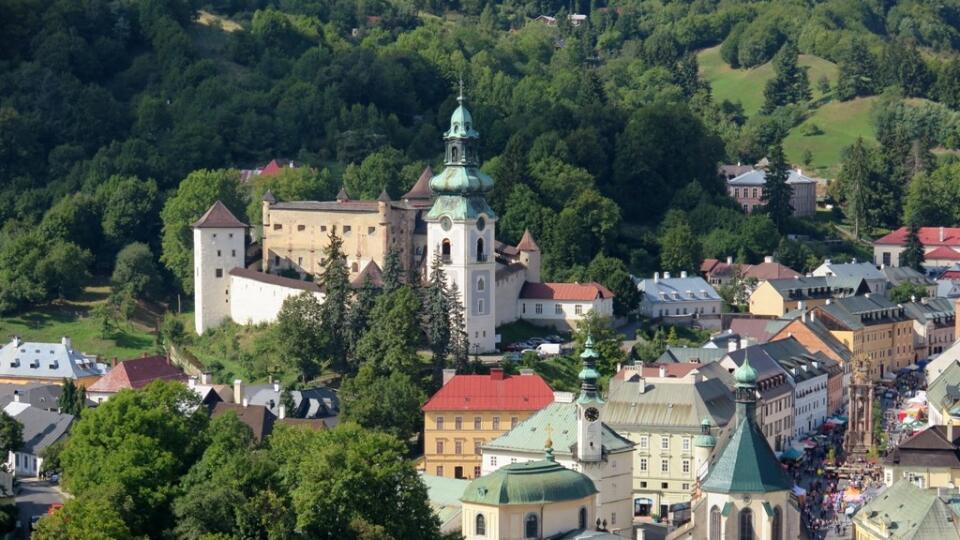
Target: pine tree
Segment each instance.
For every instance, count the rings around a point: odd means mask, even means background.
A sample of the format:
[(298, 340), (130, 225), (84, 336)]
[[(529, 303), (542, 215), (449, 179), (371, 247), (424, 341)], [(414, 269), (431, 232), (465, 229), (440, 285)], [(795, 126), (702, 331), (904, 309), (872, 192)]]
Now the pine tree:
[(353, 301), (349, 308), (348, 330), (347, 335), (349, 360), (351, 372), (355, 373), (359, 369), (360, 359), (356, 357), (356, 347), (363, 334), (368, 328), (370, 315), (380, 291), (374, 285), (369, 275), (366, 275), (359, 290), (355, 293)]
[(876, 60), (863, 41), (859, 38), (854, 38), (849, 49), (839, 63), (838, 80), (836, 86), (836, 95), (841, 100), (848, 100), (858, 96), (872, 95), (876, 90), (878, 79), (877, 74), (878, 70)]
[(763, 113), (769, 113), (780, 106), (808, 101), (812, 96), (808, 76), (805, 68), (799, 66), (798, 61), (799, 52), (791, 42), (787, 42), (773, 59), (776, 76), (767, 82), (764, 91), (765, 102), (763, 109)]
[(327, 354), (334, 368), (343, 374), (347, 367), (346, 357), (348, 346), (347, 333), (349, 312), (348, 306), (352, 292), (350, 288), (346, 257), (343, 251), (343, 242), (336, 232), (336, 227), (332, 227), (328, 236), (329, 244), (324, 250), (324, 263), (318, 282), (326, 294), (321, 309), (321, 327), (325, 335), (327, 344)]
[(437, 249), (432, 260), (428, 284), (424, 289), (423, 312), (423, 322), (428, 343), (432, 351), (433, 379), (435, 387), (439, 387), (442, 379), (442, 373), (450, 347), (451, 335), (449, 295), (441, 254)]
[(449, 323), (450, 340), (449, 351), (458, 372), (465, 372), (469, 362), (469, 342), (468, 335), (466, 331), (464, 307), (457, 283), (453, 282), (448, 289)]
[(84, 386), (77, 386), (73, 379), (64, 378), (61, 394), (58, 399), (58, 406), (61, 412), (78, 417), (85, 407), (86, 397), (86, 390)]
[(382, 275), (383, 283), (383, 292), (388, 293), (392, 292), (407, 282), (406, 277), (400, 259), (399, 252), (395, 244), (390, 246), (386, 256)]
[(919, 272), (924, 272), (922, 265), (924, 261), (924, 248), (919, 239), (919, 223), (915, 220), (911, 220), (908, 225), (908, 234), (906, 240), (906, 246), (904, 252), (902, 252), (900, 262), (901, 266), (907, 266)]
[(792, 188), (787, 182), (790, 172), (781, 144), (777, 143), (770, 149), (768, 157), (769, 165), (765, 174), (765, 182), (762, 192), (761, 200), (763, 204), (764, 211), (768, 214), (778, 229), (782, 232), (787, 221), (793, 211), (790, 201), (792, 194)]
[(849, 218), (853, 220), (854, 226), (854, 235), (856, 239), (860, 238), (861, 227), (865, 226), (867, 220), (869, 192), (872, 172), (870, 152), (861, 137), (854, 144), (848, 151), (842, 165), (838, 180), (841, 185), (842, 194), (846, 202), (846, 212)]

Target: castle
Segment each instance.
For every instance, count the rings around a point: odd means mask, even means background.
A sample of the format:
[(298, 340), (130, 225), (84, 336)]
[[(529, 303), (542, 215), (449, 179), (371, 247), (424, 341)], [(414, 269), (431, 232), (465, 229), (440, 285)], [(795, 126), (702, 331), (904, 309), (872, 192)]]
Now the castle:
[(314, 282), (276, 275), (282, 271), (294, 271), (302, 276), (318, 276), (324, 262), (323, 255), (331, 231), (341, 236), (352, 285), (359, 287), (368, 276), (377, 284), (388, 253), (395, 249), (407, 274), (427, 277), (429, 263), (438, 253), (450, 284), (456, 283), (461, 294), (471, 352), (489, 352), (497, 349), (496, 326), (520, 319), (568, 330), (592, 310), (604, 317), (613, 316), (613, 293), (598, 283), (543, 283), (540, 279), (540, 248), (527, 230), (516, 247), (495, 241), (497, 216), (484, 197), (493, 188), (493, 179), (479, 169), (479, 136), (461, 95), (444, 136), (445, 146), (444, 171), (434, 176), (428, 167), (410, 191), (394, 202), (385, 191), (375, 200), (352, 200), (343, 188), (334, 201), (280, 201), (269, 191), (262, 200), (262, 260), (248, 268), (245, 264), (247, 226), (218, 201), (194, 225), (195, 307), (196, 330), (199, 335), (229, 319), (243, 325), (274, 321), (285, 299), (308, 290), (323, 302), (323, 289)]

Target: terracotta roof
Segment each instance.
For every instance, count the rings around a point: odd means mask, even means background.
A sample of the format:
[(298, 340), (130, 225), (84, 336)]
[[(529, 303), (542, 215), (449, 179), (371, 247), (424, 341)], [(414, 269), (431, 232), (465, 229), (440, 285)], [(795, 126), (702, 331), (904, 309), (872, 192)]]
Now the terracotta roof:
[(578, 283), (539, 283), (525, 282), (521, 290), (520, 298), (527, 299), (544, 299), (578, 301), (591, 301), (598, 298), (606, 299), (613, 298), (614, 294), (608, 289), (596, 282), (582, 284)]
[[(918, 237), (921, 243), (925, 246), (960, 246), (960, 228), (944, 227), (921, 227), (918, 232)], [(907, 227), (902, 227), (874, 241), (874, 244), (893, 245), (905, 245), (907, 240), (908, 232)], [(941, 228), (943, 232), (941, 241)]]
[(199, 220), (192, 225), (193, 228), (247, 228), (248, 226), (235, 217), (235, 216), (221, 201), (217, 200), (206, 212)]
[(238, 267), (230, 270), (229, 275), (253, 280), (268, 284), (303, 290), (313, 292), (323, 292), (323, 290), (317, 283), (305, 281), (293, 278), (289, 278), (272, 274), (262, 272), (255, 270)]
[(532, 235), (528, 229), (526, 228), (520, 241), (516, 246), (517, 250), (522, 251), (539, 251), (539, 247), (534, 240)]
[(250, 405), (244, 406), (241, 404), (218, 402), (214, 407), (211, 413), (211, 417), (215, 418), (231, 412), (235, 413), (239, 420), (250, 427), (256, 440), (261, 441), (270, 434), (277, 419), (275, 415), (264, 406), (260, 405)]
[(282, 158), (277, 158), (272, 160), (259, 171), (259, 176), (272, 176), (278, 174), (286, 168), (300, 168), (302, 165), (294, 160)]
[(371, 283), (374, 287), (383, 287), (383, 282), (382, 271), (375, 261), (370, 261), (356, 277), (351, 282), (351, 286), (355, 288), (362, 287), (366, 278), (369, 276)]
[(388, 203), (392, 201), (391, 200), (385, 188), (383, 188), (380, 194), (377, 199), (378, 202), (384, 202)]
[(960, 280), (960, 270), (947, 270), (940, 276), (940, 280)]
[(87, 391), (113, 393), (126, 389), (139, 389), (156, 380), (171, 380), (186, 381), (187, 377), (179, 368), (171, 364), (165, 356), (153, 356), (123, 361), (92, 385)]
[(337, 202), (344, 201), (348, 201), (351, 199), (350, 198), (345, 189), (345, 186), (342, 186), (335, 197)]
[(744, 272), (744, 277), (749, 278), (755, 278), (761, 281), (764, 280), (774, 279), (793, 278), (802, 274), (782, 264), (775, 262), (765, 262), (758, 264), (748, 266)]
[(433, 193), (429, 186), (429, 181), (434, 175), (432, 170), (428, 165), (423, 171), (417, 181), (411, 189), (400, 198), (405, 199), (429, 199), (433, 197)]
[(423, 407), (424, 411), (468, 410), (485, 411), (538, 410), (553, 402), (553, 392), (544, 380), (537, 374), (508, 375), (498, 368), (492, 368), (490, 375), (456, 375), (431, 397)]
[(945, 246), (940, 246), (927, 253), (923, 256), (927, 260), (960, 260), (960, 252)]

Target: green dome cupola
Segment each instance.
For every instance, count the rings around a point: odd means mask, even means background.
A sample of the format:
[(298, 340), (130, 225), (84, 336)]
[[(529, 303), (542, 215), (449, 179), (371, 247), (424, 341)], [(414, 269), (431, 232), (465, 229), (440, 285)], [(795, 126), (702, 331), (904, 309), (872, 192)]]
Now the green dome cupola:
[(449, 129), (444, 133), (445, 149), (445, 169), (430, 180), (430, 188), (437, 194), (441, 196), (447, 195), (474, 196), (490, 191), (493, 187), (493, 180), (479, 169), (479, 133), (475, 130), (472, 116), (464, 104), (462, 81), (458, 98), (458, 106), (451, 115)]
[(593, 481), (584, 474), (564, 467), (551, 458), (547, 459), (507, 465), (489, 474), (476, 478), (470, 482), (461, 498), (462, 502), (497, 506), (543, 504), (578, 500), (599, 493)]
[(701, 422), (701, 433), (694, 438), (694, 446), (701, 448), (714, 448), (717, 442), (716, 437), (711, 434), (711, 422), (709, 418), (704, 418)]
[(592, 336), (588, 336), (584, 345), (584, 349), (580, 356), (583, 366), (578, 376), (581, 382), (581, 391), (578, 400), (580, 403), (593, 402), (601, 402), (597, 388), (597, 381), (600, 375), (596, 368), (596, 361), (599, 356), (594, 347), (594, 343)]
[(745, 356), (743, 364), (736, 369), (733, 374), (737, 386), (755, 386), (757, 381), (757, 372), (749, 363), (749, 359)]

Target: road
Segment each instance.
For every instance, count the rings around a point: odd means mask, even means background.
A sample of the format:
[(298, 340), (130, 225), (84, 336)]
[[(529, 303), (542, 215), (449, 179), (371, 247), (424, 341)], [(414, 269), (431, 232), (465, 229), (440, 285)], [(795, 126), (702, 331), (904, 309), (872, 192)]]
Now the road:
[[(25, 528), (29, 527), (32, 516), (45, 514), (50, 505), (63, 502), (62, 494), (57, 487), (45, 480), (23, 479), (20, 484), (20, 491), (16, 497), (16, 503), (19, 513), (19, 519)], [(25, 533), (24, 538), (29, 538), (29, 534)]]

